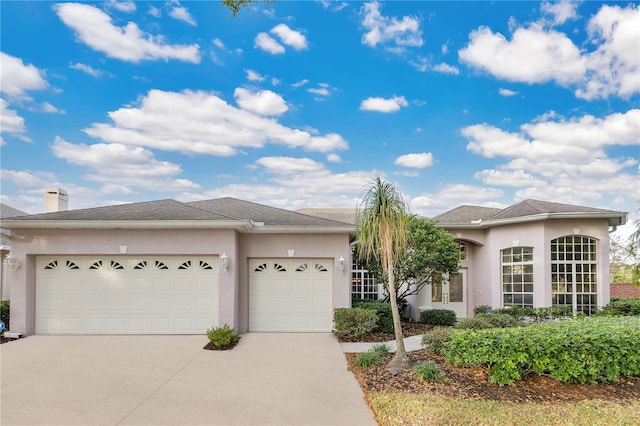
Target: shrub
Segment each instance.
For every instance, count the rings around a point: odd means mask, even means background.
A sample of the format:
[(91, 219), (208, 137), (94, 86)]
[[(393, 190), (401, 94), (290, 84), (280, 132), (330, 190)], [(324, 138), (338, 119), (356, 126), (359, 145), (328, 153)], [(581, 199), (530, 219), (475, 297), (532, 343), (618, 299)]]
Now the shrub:
[(545, 375), (565, 383), (594, 383), (604, 381), (617, 381), (620, 376), (629, 376), (640, 375), (640, 318), (631, 317), (619, 318), (587, 318), (580, 320), (554, 322), (517, 328), (476, 330), (457, 330), (444, 347), (444, 354), (447, 360), (457, 366), (482, 365), (488, 367), (491, 382), (503, 385), (511, 385), (521, 378), (527, 372)]
[(360, 308), (374, 311), (378, 317), (378, 320), (374, 331), (387, 332), (392, 333), (394, 329), (392, 313), (390, 304), (382, 301), (367, 301), (362, 300), (356, 301), (351, 305), (355, 308)]
[(426, 348), (427, 351), (438, 355), (443, 355), (444, 349), (444, 344), (450, 340), (453, 334), (453, 329), (446, 327), (434, 327), (433, 329), (423, 335), (422, 339), (422, 343)]
[(432, 382), (441, 380), (443, 378), (443, 374), (437, 365), (433, 362), (424, 361), (415, 365), (413, 369), (414, 373), (417, 375), (420, 381), (427, 381)]
[(382, 357), (389, 352), (389, 348), (384, 344), (378, 344), (366, 352), (360, 354), (355, 358), (354, 363), (354, 367), (363, 369), (371, 367), (371, 366), (379, 364), (382, 360)]
[(7, 330), (9, 330), (10, 316), (10, 301), (8, 300), (2, 300), (0, 303), (0, 321), (4, 322), (6, 331)]
[(222, 327), (214, 327), (207, 330), (207, 335), (210, 341), (215, 347), (220, 348), (228, 347), (237, 344), (241, 337), (232, 329), (226, 324)]
[(385, 344), (381, 343), (383, 344), (378, 344), (374, 346), (371, 350), (373, 352), (378, 353), (382, 355), (387, 354), (389, 353), (389, 349), (386, 344)]
[(512, 316), (496, 312), (492, 312), (488, 314), (480, 315), (479, 317), (487, 321), (492, 327), (499, 328), (515, 327), (520, 326), (518, 319)]
[(457, 323), (455, 327), (459, 329), (485, 329), (493, 327), (489, 321), (483, 317), (485, 315), (479, 315), (472, 318), (468, 318), (462, 319)]
[(479, 305), (474, 308), (474, 315), (482, 314), (486, 314), (491, 312), (492, 311), (492, 307), (488, 305)]
[(335, 333), (339, 338), (350, 337), (360, 337), (374, 330), (378, 321), (378, 315), (372, 310), (357, 308), (338, 308), (334, 310)]
[(617, 299), (611, 301), (608, 305), (598, 311), (597, 310), (597, 315), (608, 316), (635, 316), (640, 315), (640, 299)]
[(535, 316), (535, 312), (536, 312), (534, 308), (526, 307), (510, 306), (498, 309), (492, 311), (492, 313), (497, 313), (509, 315), (519, 320), (526, 316), (531, 317)]
[(420, 317), (420, 322), (432, 325), (453, 326), (456, 322), (456, 315), (454, 311), (442, 309), (429, 309), (421, 312)]

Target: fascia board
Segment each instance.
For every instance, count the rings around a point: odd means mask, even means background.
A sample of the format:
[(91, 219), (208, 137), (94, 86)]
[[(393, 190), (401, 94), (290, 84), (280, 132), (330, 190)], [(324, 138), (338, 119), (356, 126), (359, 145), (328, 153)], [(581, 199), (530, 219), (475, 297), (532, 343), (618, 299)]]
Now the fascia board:
[(1, 222), (2, 227), (8, 229), (234, 229), (240, 231), (249, 231), (253, 226), (252, 221), (211, 221), (207, 220), (197, 221), (167, 220), (155, 221), (103, 221), (97, 220), (85, 221), (65, 221), (61, 220), (49, 221), (27, 221), (23, 220), (17, 221), (6, 220)]
[(328, 234), (345, 233), (355, 233), (356, 229), (357, 228), (348, 226), (347, 227), (319, 226), (298, 226), (276, 225), (263, 225), (265, 226), (255, 227), (249, 231), (250, 233), (269, 234), (277, 233), (281, 234), (292, 233), (305, 233), (309, 234), (314, 233)]
[[(568, 213), (545, 213), (520, 217), (491, 220), (492, 219), (472, 223), (462, 224), (442, 224), (436, 223), (437, 227), (453, 229), (484, 229), (496, 226), (539, 221), (554, 219), (620, 219), (615, 225), (624, 225), (627, 220), (627, 214), (622, 212), (618, 213), (602, 213), (586, 212), (582, 213), (570, 212)], [(611, 220), (608, 221), (611, 225)]]

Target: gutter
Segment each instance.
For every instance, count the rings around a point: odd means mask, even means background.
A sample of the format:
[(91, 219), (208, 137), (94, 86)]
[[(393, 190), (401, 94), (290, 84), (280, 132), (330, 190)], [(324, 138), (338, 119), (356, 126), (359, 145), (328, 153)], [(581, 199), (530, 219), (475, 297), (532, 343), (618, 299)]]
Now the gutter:
[(214, 221), (210, 220), (196, 221), (166, 220), (121, 220), (106, 221), (98, 220), (54, 220), (44, 221), (40, 220), (34, 221), (21, 220), (19, 221), (5, 220), (0, 223), (1, 227), (7, 229), (234, 229), (240, 231), (247, 232), (254, 228), (254, 223), (251, 221)]
[[(624, 225), (627, 221), (627, 213), (619, 212), (612, 213), (608, 212), (604, 213), (584, 212), (585, 213), (575, 212), (569, 212), (567, 213), (543, 213), (539, 214), (513, 218), (480, 220), (469, 223), (457, 224), (446, 224), (436, 223), (436, 226), (442, 228), (469, 229), (484, 229), (496, 226), (539, 221), (554, 219), (609, 219), (609, 226), (617, 226)], [(611, 219), (619, 219), (613, 224)]]

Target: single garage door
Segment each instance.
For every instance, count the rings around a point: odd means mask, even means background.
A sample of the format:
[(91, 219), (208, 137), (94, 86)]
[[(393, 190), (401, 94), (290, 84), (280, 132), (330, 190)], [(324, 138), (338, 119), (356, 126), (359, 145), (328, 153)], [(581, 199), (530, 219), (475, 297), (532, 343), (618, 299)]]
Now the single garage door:
[(332, 328), (332, 283), (333, 267), (332, 260), (324, 259), (253, 259), (249, 261), (250, 273), (250, 290), (249, 331), (266, 332), (330, 332)]
[(218, 257), (152, 256), (139, 257), (127, 256), (103, 256), (99, 257), (81, 256), (37, 257), (36, 299), (36, 334), (203, 334), (209, 327), (217, 326), (218, 310)]

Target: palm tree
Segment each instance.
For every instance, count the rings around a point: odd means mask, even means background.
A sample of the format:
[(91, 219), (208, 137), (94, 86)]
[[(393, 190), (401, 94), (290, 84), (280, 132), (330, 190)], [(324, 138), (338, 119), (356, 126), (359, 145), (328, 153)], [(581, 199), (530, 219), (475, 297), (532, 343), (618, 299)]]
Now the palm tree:
[(357, 227), (358, 255), (362, 260), (379, 259), (388, 278), (388, 287), (392, 312), (397, 349), (396, 353), (389, 365), (391, 371), (410, 368), (411, 364), (405, 350), (399, 312), (394, 284), (394, 265), (399, 256), (406, 250), (406, 243), (408, 236), (408, 218), (407, 207), (403, 196), (395, 185), (383, 181), (380, 177), (376, 177), (363, 191), (363, 199), (357, 211)]

